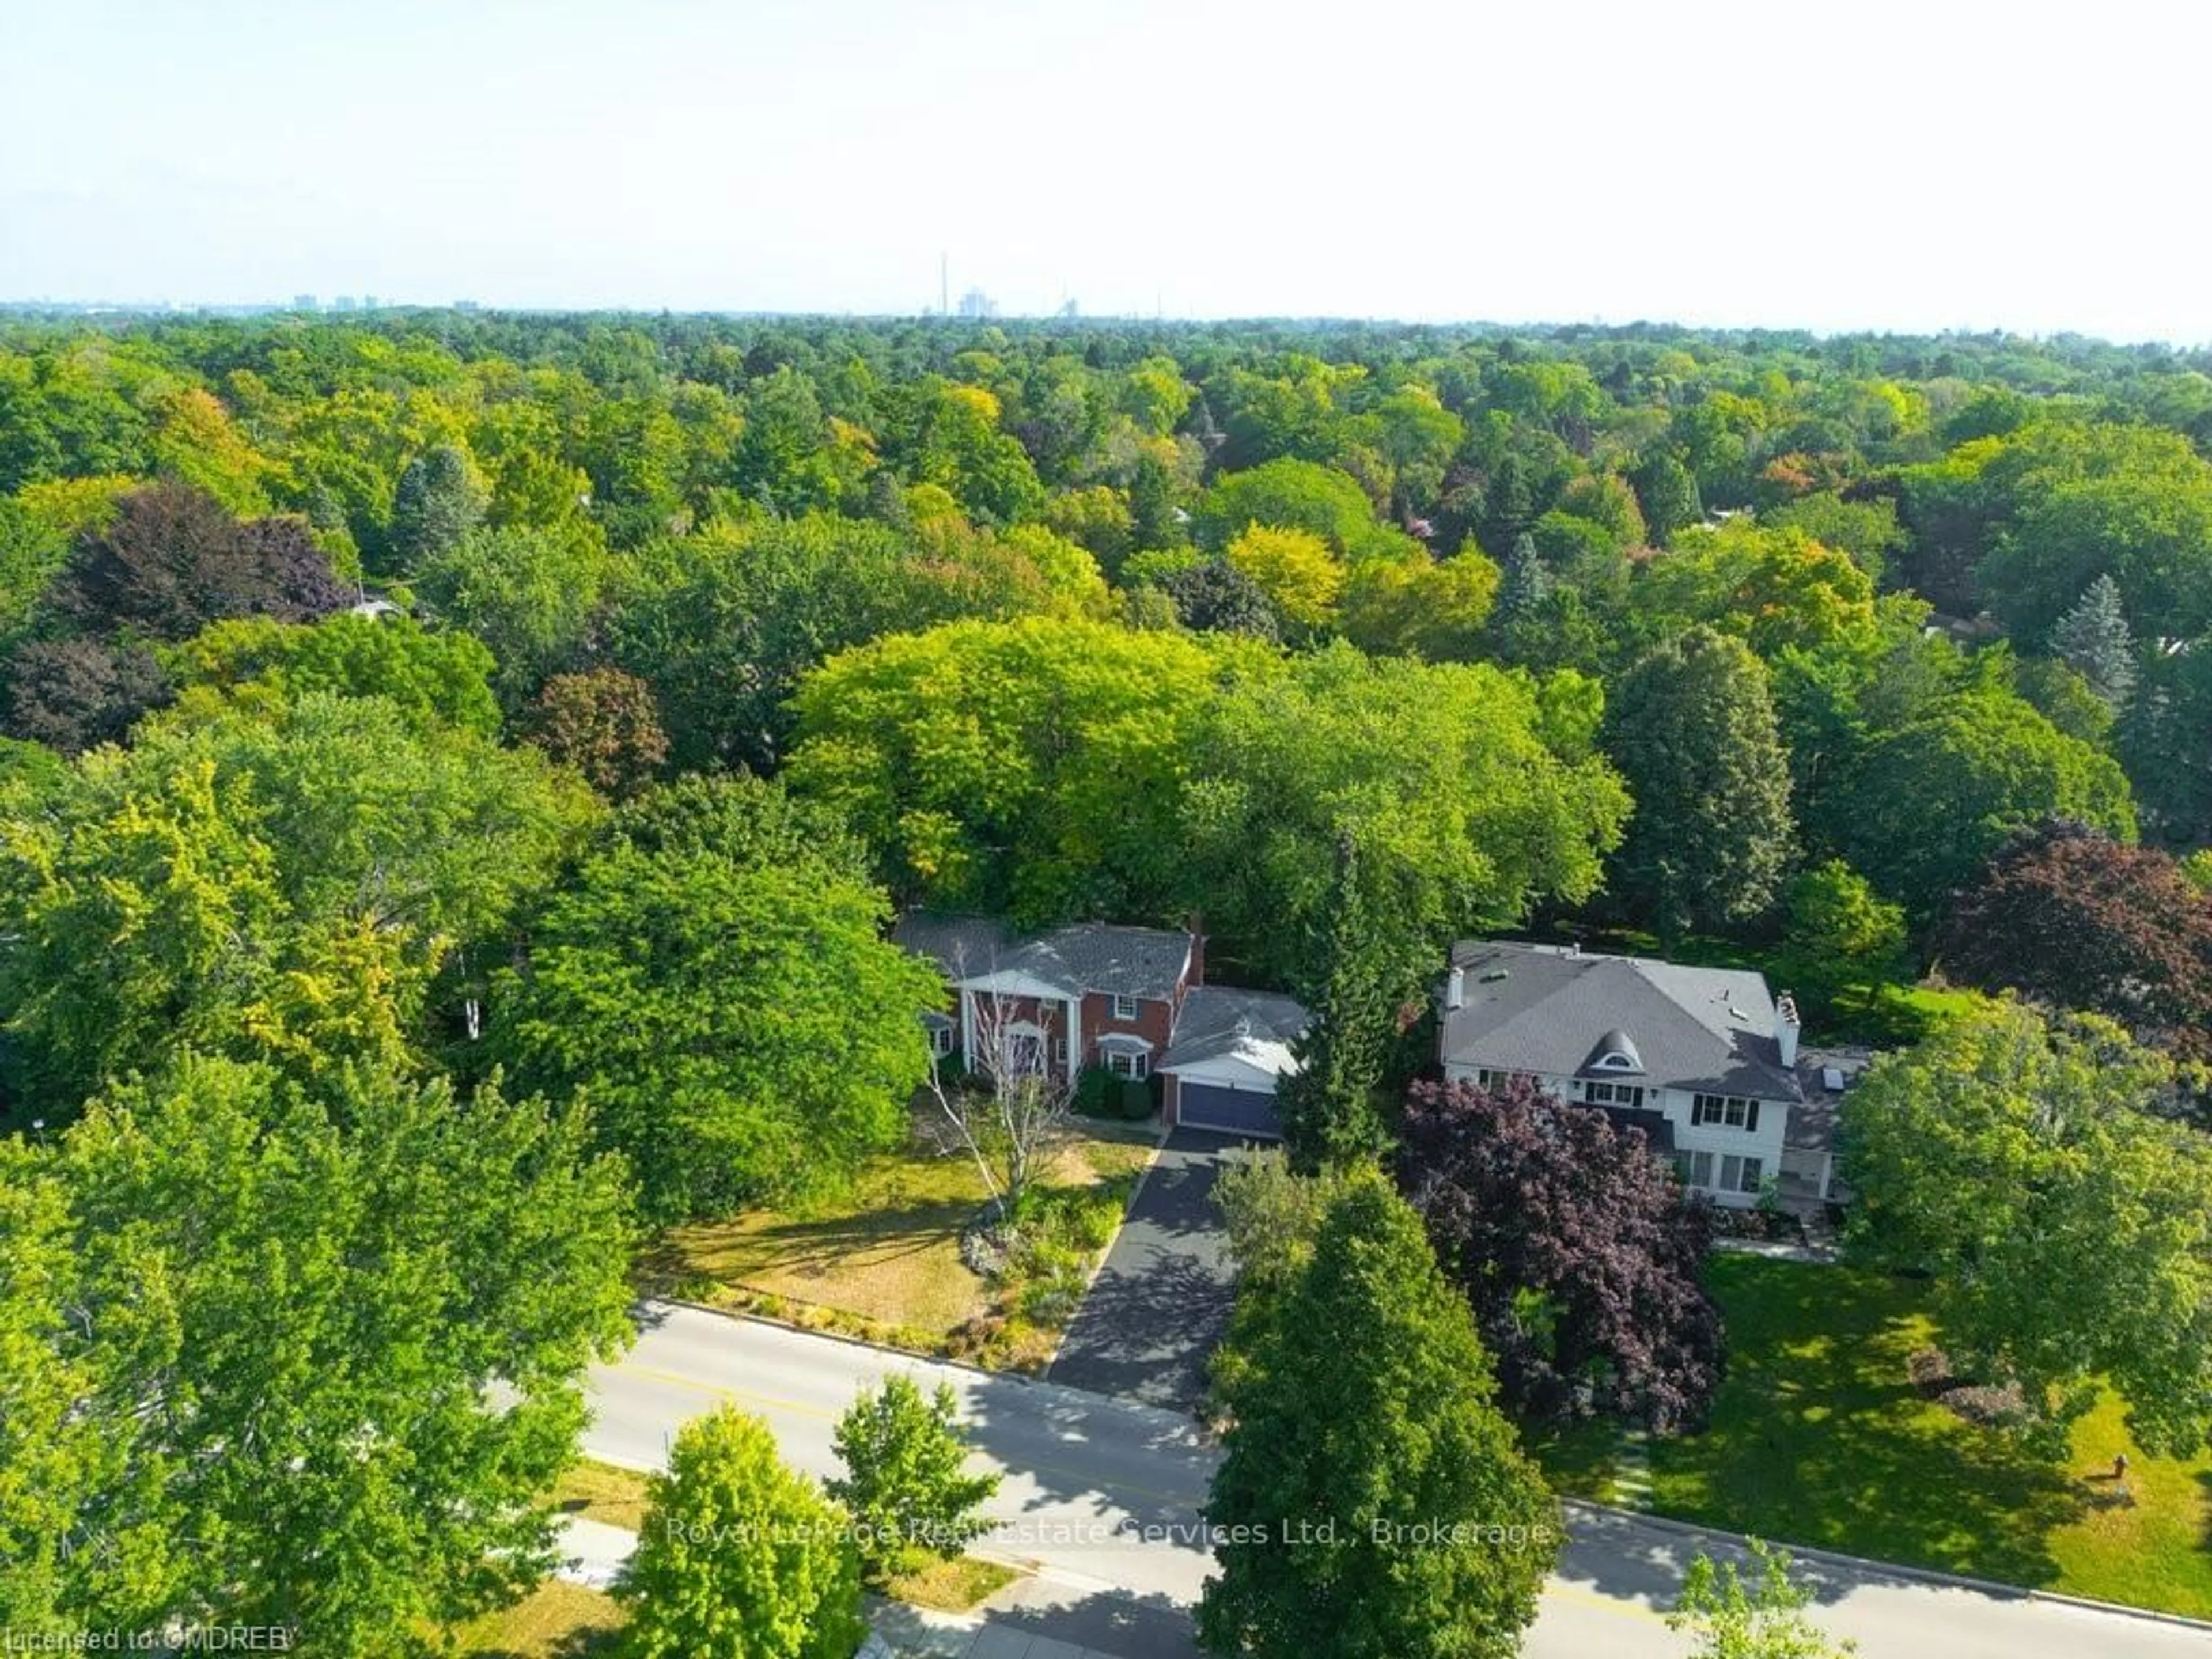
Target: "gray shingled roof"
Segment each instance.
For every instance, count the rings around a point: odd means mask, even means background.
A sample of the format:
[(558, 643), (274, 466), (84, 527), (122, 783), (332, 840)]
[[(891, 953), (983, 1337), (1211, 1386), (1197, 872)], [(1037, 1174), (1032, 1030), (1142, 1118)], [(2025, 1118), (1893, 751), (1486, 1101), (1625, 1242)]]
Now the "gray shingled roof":
[(1187, 994), (1167, 1053), (1156, 1062), (1154, 1069), (1170, 1069), (1271, 1045), (1289, 1047), (1307, 1027), (1311, 1018), (1304, 1006), (1286, 995), (1236, 988), (1201, 986), (1194, 988)]
[[(1862, 1048), (1801, 1049), (1796, 1067), (1803, 1103), (1790, 1111), (1784, 1146), (1793, 1151), (1826, 1152), (1833, 1150), (1840, 1111), (1847, 1091), (1871, 1061), (1873, 1050)], [(1832, 1068), (1842, 1074), (1847, 1089), (1842, 1091), (1828, 1090), (1823, 1073)]]
[(949, 979), (1013, 970), (1054, 986), (1069, 995), (1093, 993), (1163, 1000), (1170, 998), (1190, 956), (1194, 941), (1188, 933), (1096, 923), (1074, 924), (1039, 935), (1015, 936), (993, 918), (912, 912), (902, 916), (892, 929), (893, 940), (908, 951), (936, 961)]
[[(1441, 1056), (1447, 1063), (1496, 1070), (1623, 1079), (1644, 1085), (1794, 1101), (1801, 1098), (1797, 1079), (1780, 1064), (1774, 1003), (1761, 975), (1752, 972), (1693, 967), (1643, 958), (1577, 952), (1564, 947), (1466, 940), (1454, 948), (1451, 963), (1463, 973), (1463, 1006), (1442, 1013)], [(1642, 1063), (1640, 1072), (1592, 1068), (1589, 1063), (1626, 1036)]]

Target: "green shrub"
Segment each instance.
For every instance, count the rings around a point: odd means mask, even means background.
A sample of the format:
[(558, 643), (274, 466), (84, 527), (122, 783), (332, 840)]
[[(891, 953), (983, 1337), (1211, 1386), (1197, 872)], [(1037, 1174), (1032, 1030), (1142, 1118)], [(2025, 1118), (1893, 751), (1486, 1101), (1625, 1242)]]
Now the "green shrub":
[(1113, 1098), (1114, 1085), (1120, 1082), (1101, 1067), (1089, 1066), (1083, 1069), (1079, 1077), (1073, 1103), (1074, 1110), (1080, 1115), (1093, 1118), (1105, 1118), (1115, 1114), (1118, 1108), (1118, 1102)]

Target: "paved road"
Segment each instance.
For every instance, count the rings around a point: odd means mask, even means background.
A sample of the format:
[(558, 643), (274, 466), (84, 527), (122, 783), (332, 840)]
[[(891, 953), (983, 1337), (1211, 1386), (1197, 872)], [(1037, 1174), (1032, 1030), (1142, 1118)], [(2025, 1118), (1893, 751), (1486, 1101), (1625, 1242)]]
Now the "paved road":
[(1189, 1411), (1200, 1403), (1206, 1391), (1206, 1363), (1227, 1323), (1233, 1301), (1233, 1274), (1221, 1221), (1212, 1199), (1221, 1152), (1243, 1144), (1234, 1138), (1177, 1128), (1162, 1146), (1100, 1271), (1064, 1337), (1048, 1375), (1054, 1382), (1152, 1405)]
[[(659, 1467), (675, 1428), (726, 1398), (768, 1419), (793, 1464), (818, 1475), (834, 1472), (831, 1429), (859, 1386), (894, 1369), (953, 1384), (984, 1464), (1006, 1475), (991, 1515), (1001, 1526), (991, 1546), (1042, 1569), (1029, 1614), (1041, 1629), (1082, 1620), (1084, 1644), (1135, 1659), (1176, 1659), (1192, 1651), (1181, 1615), (1194, 1601), (1212, 1564), (1194, 1528), (1215, 1454), (1186, 1417), (1058, 1387), (987, 1376), (825, 1338), (682, 1309), (653, 1306), (637, 1345), (623, 1362), (593, 1372), (598, 1419), (585, 1441), (592, 1455), (637, 1467)], [(1863, 1569), (1814, 1569), (1820, 1622), (1834, 1634), (1856, 1637), (1863, 1659), (2200, 1659), (2212, 1648), (2205, 1630), (1925, 1583)], [(1571, 1539), (1524, 1651), (1530, 1659), (1663, 1659), (1686, 1652), (1659, 1619), (1698, 1541), (1630, 1517), (1593, 1510), (1571, 1516)]]

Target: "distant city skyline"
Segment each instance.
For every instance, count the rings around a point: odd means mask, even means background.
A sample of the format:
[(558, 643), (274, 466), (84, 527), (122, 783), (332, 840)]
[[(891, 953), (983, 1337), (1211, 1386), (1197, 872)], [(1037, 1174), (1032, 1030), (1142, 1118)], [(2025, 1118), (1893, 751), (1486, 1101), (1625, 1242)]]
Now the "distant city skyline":
[(2080, 332), (2123, 341), (2212, 342), (2196, 89), (2212, 22), (2147, 0), (2117, 0), (2050, 31), (2015, 8), (1871, 0), (1845, 14), (1780, 12), (1749, 0), (1698, 0), (1673, 9), (1603, 3), (1568, 14), (1430, 0), (1373, 0), (1355, 10), (1288, 0), (1107, 0), (1047, 6), (1012, 0), (675, 0), (339, 3), (332, 0), (17, 0), (1, 18), (0, 301), (223, 307), (374, 296), (386, 305), (913, 315), (979, 293), (1011, 316), (1327, 317), (1502, 324), (1653, 322), (1818, 331)]

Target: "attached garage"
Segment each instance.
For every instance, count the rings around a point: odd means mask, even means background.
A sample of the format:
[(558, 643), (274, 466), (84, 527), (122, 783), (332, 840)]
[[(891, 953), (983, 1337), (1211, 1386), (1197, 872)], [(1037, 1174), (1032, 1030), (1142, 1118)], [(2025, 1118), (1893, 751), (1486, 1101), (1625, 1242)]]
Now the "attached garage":
[(1307, 1012), (1293, 1000), (1273, 994), (1218, 987), (1193, 988), (1184, 1000), (1170, 1048), (1154, 1068), (1162, 1077), (1164, 1116), (1169, 1125), (1260, 1139), (1279, 1139), (1282, 1132), (1275, 1097), (1279, 1083), (1298, 1069), (1293, 1046), (1308, 1023)]
[(1176, 1122), (1183, 1127), (1269, 1139), (1279, 1139), (1281, 1130), (1273, 1088), (1240, 1088), (1232, 1084), (1209, 1083), (1184, 1079), (1178, 1085)]

